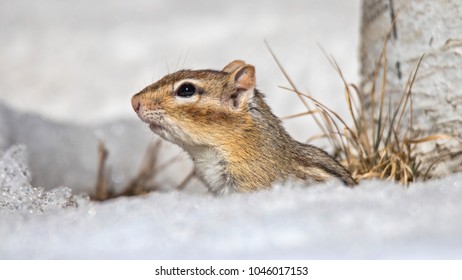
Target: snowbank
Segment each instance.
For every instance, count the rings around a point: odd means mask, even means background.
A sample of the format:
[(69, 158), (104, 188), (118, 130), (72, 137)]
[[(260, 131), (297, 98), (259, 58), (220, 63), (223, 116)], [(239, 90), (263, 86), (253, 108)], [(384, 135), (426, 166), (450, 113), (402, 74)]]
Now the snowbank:
[(0, 258), (90, 259), (226, 258), (314, 258), (318, 259), (383, 258), (462, 258), (462, 203), (462, 174), (457, 174), (445, 179), (415, 184), (408, 189), (392, 183), (375, 181), (365, 182), (353, 190), (333, 183), (306, 187), (284, 185), (267, 191), (218, 197), (207, 194), (196, 194), (185, 192), (155, 192), (143, 197), (121, 198), (102, 203), (88, 202), (81, 198), (79, 203), (67, 204), (72, 196), (66, 191), (53, 191), (46, 194), (47, 201), (54, 201), (43, 211), (30, 211), (5, 205), (5, 201), (14, 204), (9, 193), (14, 192), (25, 200), (35, 201), (41, 196), (23, 187), (29, 175), (22, 155), (16, 156), (12, 165), (11, 156), (22, 150), (16, 146), (5, 153), (0, 160), (1, 176), (5, 177), (5, 166), (18, 166), (24, 176), (13, 183), (7, 183), (8, 190), (5, 199), (5, 180), (2, 181), (2, 201), (0, 219)]
[[(133, 120), (118, 120), (96, 125), (79, 125), (52, 121), (35, 114), (27, 114), (9, 108), (0, 102), (0, 152), (5, 150), (12, 145), (21, 144), (26, 146), (29, 154), (28, 161), (29, 168), (32, 174), (32, 183), (36, 186), (40, 186), (48, 190), (54, 187), (62, 185), (71, 186), (74, 191), (93, 194), (98, 164), (98, 142), (103, 141), (109, 152), (107, 163), (108, 172), (110, 176), (108, 179), (115, 191), (120, 191), (127, 183), (137, 173), (149, 144), (154, 142), (156, 137), (145, 125), (134, 116)], [(178, 154), (179, 148), (164, 142), (159, 157), (159, 164)], [(172, 170), (167, 169), (159, 179), (166, 187), (176, 185), (184, 178), (171, 175)], [(191, 164), (188, 160), (175, 162), (176, 167), (183, 168), (189, 172)]]
[(27, 214), (44, 213), (50, 210), (53, 211), (61, 208), (76, 207), (89, 201), (86, 195), (73, 196), (70, 188), (66, 187), (59, 187), (47, 192), (42, 187), (36, 188), (32, 187), (31, 182), (31, 175), (26, 163), (27, 159), (25, 146), (13, 146), (4, 153), (0, 159), (0, 213), (14, 213)]

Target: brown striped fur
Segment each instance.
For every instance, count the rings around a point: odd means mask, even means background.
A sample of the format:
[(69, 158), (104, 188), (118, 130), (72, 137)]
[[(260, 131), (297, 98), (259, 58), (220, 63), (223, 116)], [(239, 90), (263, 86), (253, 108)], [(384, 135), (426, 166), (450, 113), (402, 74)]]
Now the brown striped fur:
[[(347, 170), (325, 152), (313, 146), (297, 142), (289, 136), (264, 100), (264, 95), (255, 88), (255, 68), (240, 60), (236, 60), (227, 65), (222, 71), (206, 70), (183, 70), (170, 74), (133, 96), (132, 105), (141, 119), (149, 124), (152, 130), (163, 138), (180, 146), (192, 156), (198, 174), (205, 181), (212, 192), (219, 194), (229, 192), (244, 192), (269, 188), (276, 182), (281, 182), (291, 179), (299, 179), (311, 182), (321, 182), (331, 179), (338, 179), (350, 187), (356, 183)], [(190, 97), (176, 97), (175, 89), (187, 82), (196, 86), (196, 94)]]

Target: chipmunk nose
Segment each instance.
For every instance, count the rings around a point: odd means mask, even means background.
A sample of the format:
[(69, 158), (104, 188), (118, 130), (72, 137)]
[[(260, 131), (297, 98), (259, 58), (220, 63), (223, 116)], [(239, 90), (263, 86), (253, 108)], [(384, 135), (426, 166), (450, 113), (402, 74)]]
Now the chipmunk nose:
[(132, 104), (132, 106), (135, 112), (138, 113), (140, 109), (141, 105), (141, 104), (138, 98), (136, 97), (138, 96), (133, 96), (131, 100)]

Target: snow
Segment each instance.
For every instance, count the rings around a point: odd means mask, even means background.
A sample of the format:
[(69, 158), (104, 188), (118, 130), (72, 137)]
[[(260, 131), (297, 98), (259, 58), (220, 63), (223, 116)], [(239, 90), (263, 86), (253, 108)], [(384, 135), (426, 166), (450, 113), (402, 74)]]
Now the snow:
[[(234, 259), (238, 258), (251, 259), (307, 258), (326, 259), (380, 259), (384, 258), (453, 259), (462, 257), (462, 221), (459, 214), (462, 210), (462, 174), (457, 174), (445, 179), (415, 184), (408, 188), (389, 182), (367, 181), (352, 189), (334, 183), (311, 186), (276, 186), (271, 190), (252, 193), (221, 196), (172, 191), (166, 192), (154, 192), (142, 197), (114, 199), (103, 203), (89, 202), (82, 197), (77, 204), (67, 188), (53, 190), (44, 196), (42, 191), (33, 190), (27, 183), (29, 174), (24, 162), (24, 147), (12, 147), (1, 157), (0, 166), (7, 175), (18, 168), (19, 178), (1, 181), (3, 193), (0, 214), (0, 258), (17, 259), (173, 259)], [(13, 195), (22, 199), (11, 199)]]
[[(116, 120), (106, 123), (91, 125), (79, 125), (53, 121), (34, 114), (27, 114), (10, 109), (0, 103), (0, 151), (4, 151), (12, 145), (22, 144), (27, 147), (29, 156), (28, 161), (32, 175), (33, 184), (48, 190), (59, 185), (69, 186), (76, 192), (93, 194), (96, 177), (98, 161), (98, 141), (103, 141), (109, 153), (107, 163), (110, 174), (109, 181), (115, 191), (120, 191), (136, 173), (140, 167), (144, 155), (149, 144), (154, 142), (155, 138), (150, 130), (140, 120)], [(171, 175), (179, 168), (189, 171), (192, 165), (184, 156), (182, 160), (177, 162), (158, 176), (158, 181), (167, 188), (178, 184), (184, 178)], [(164, 142), (159, 157), (159, 164), (179, 154), (179, 149)], [(2, 120), (5, 124), (5, 128), (2, 133)]]
[(4, 153), (0, 158), (0, 213), (18, 213), (22, 214), (33, 213), (43, 213), (51, 210), (55, 210), (60, 208), (77, 207), (88, 202), (88, 197), (84, 195), (73, 196), (71, 188), (65, 187), (57, 187), (47, 192), (42, 188), (35, 188), (31, 186), (31, 175), (26, 163), (27, 159), (25, 146), (13, 146)]
[[(317, 42), (336, 57), (349, 81), (355, 81), (357, 67), (356, 48), (358, 39), (359, 1), (267, 1), (263, 3), (238, 0), (226, 6), (205, 0), (192, 2), (170, 1), (111, 1), (111, 5), (87, 0), (67, 3), (54, 0), (35, 2), (20, 0), (0, 2), (1, 45), (0, 55), (0, 259), (63, 259), (250, 258), (318, 258), (322, 259), (393, 258), (462, 258), (461, 173), (443, 179), (413, 184), (408, 188), (389, 182), (365, 181), (353, 189), (332, 183), (307, 187), (289, 183), (266, 191), (217, 197), (205, 192), (198, 181), (193, 181), (183, 192), (171, 190), (191, 171), (191, 162), (174, 146), (163, 143), (158, 163), (168, 162), (172, 155), (181, 158), (155, 178), (160, 189), (145, 196), (114, 199), (100, 203), (88, 200), (87, 194), (93, 194), (96, 179), (98, 142), (103, 141), (109, 150), (108, 165), (110, 183), (117, 192), (137, 173), (147, 146), (156, 139), (132, 112), (129, 100), (132, 94), (168, 72), (167, 68), (220, 68), (233, 59), (241, 58), (256, 66), (258, 85), (268, 96), (268, 101), (278, 116), (301, 112), (303, 107), (295, 96), (280, 94), (277, 86), (287, 84), (264, 47), (263, 38), (268, 40), (300, 89), (308, 88), (312, 94), (340, 112), (346, 108), (342, 103), (333, 101), (343, 94), (342, 84), (317, 47)], [(284, 122), (290, 133), (300, 140), (316, 133), (305, 119)]]

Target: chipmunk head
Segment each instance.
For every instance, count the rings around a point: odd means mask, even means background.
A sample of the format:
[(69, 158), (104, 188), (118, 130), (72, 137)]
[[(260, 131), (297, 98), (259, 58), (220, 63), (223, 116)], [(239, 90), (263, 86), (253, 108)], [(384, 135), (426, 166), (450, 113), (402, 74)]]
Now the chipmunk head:
[(208, 70), (183, 70), (167, 75), (155, 83), (147, 87), (132, 97), (132, 105), (134, 110), (143, 121), (149, 124), (151, 130), (163, 138), (167, 140), (182, 146), (189, 145), (216, 145), (222, 141), (230, 140), (232, 136), (241, 131), (249, 131), (253, 121), (250, 112), (256, 95), (255, 86), (256, 80), (254, 67), (240, 60), (235, 60), (224, 67), (222, 71)]

